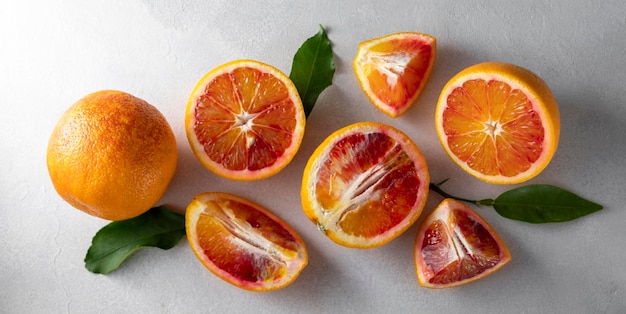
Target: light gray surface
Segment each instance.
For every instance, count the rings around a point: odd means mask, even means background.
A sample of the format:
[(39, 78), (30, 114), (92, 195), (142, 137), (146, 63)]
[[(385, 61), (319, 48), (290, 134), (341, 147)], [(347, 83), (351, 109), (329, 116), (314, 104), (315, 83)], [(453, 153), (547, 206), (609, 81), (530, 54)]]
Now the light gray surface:
[[(626, 309), (626, 209), (624, 157), (626, 153), (626, 6), (623, 1), (480, 1), (476, 4), (458, 1), (347, 1), (224, 1), (13, 1), (0, 9), (0, 174), (0, 313), (194, 313), (198, 312), (336, 313), (624, 313)], [(472, 198), (492, 198), (512, 186), (494, 186), (472, 179), (451, 163), (436, 140), (433, 121), (435, 102), (446, 80), (468, 65), (491, 60), (519, 64), (539, 74), (552, 89), (560, 105), (562, 124), (560, 146), (550, 166), (530, 183), (552, 183), (605, 205), (605, 210), (573, 222), (549, 225), (533, 225), (504, 219), (488, 208), (478, 209), (506, 241), (514, 259), (500, 271), (471, 285), (445, 290), (428, 290), (418, 285), (413, 264), (413, 245), (417, 224), (388, 245), (372, 250), (354, 250), (337, 246), (318, 232), (301, 211), (299, 193), (301, 174), (309, 154), (332, 131), (353, 122), (369, 120), (392, 124), (409, 134), (425, 153), (433, 181), (451, 178), (445, 187), (452, 193)], [(122, 89), (157, 106), (171, 123), (177, 137), (180, 159), (177, 173), (162, 202), (182, 212), (193, 195), (206, 191), (227, 191), (253, 199), (278, 213), (304, 237), (310, 253), (310, 263), (293, 285), (272, 293), (251, 293), (232, 287), (206, 271), (193, 255), (185, 239), (172, 250), (143, 249), (118, 270), (106, 276), (86, 272), (82, 261), (94, 233), (107, 222), (79, 212), (63, 202), (53, 189), (46, 170), (45, 155), (48, 137), (59, 116), (78, 98), (100, 89)], [(304, 143), (294, 161), (282, 173), (261, 182), (241, 183), (220, 179), (203, 168), (192, 154), (184, 134), (183, 116), (187, 98), (198, 79), (212, 68), (232, 59), (249, 58), (272, 64), (288, 73), (293, 55), (303, 40), (316, 33), (321, 22), (333, 43), (337, 68), (333, 86), (324, 92), (308, 121)], [(438, 38), (437, 64), (421, 99), (404, 115), (394, 121), (376, 110), (362, 94), (350, 65), (359, 41), (400, 31), (426, 32)], [(430, 212), (442, 198), (432, 194), (424, 213)]]

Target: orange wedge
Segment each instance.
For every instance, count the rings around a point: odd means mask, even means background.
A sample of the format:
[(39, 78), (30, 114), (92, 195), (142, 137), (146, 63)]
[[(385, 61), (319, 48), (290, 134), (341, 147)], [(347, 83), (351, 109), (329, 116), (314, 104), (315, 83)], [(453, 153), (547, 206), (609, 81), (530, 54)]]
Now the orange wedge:
[(192, 250), (203, 265), (220, 278), (233, 285), (243, 289), (254, 291), (265, 291), (283, 288), (295, 280), (308, 262), (308, 255), (304, 242), (296, 232), (280, 218), (261, 206), (241, 197), (225, 193), (212, 192), (197, 195), (186, 208), (186, 232)]
[(419, 96), (427, 82), (435, 62), (436, 50), (436, 39), (430, 35), (413, 32), (399, 32), (361, 42), (353, 64), (354, 71), (362, 89), (374, 106), (390, 117), (395, 118), (401, 115), (412, 106)]
[(306, 216), (327, 236), (340, 245), (356, 248), (372, 248), (385, 244), (400, 235), (414, 223), (422, 211), (428, 195), (430, 179), (425, 159), (416, 145), (402, 132), (386, 124), (370, 122), (361, 122), (343, 128), (332, 134), (317, 147), (305, 167), (301, 190), (301, 201)]
[(452, 199), (445, 199), (422, 223), (418, 231), (415, 246), (415, 262), (417, 277), (420, 285), (429, 288), (445, 288), (457, 286), (469, 283), (485, 277), (499, 269), (511, 260), (511, 256), (507, 247), (497, 233), (481, 217), (468, 207), (461, 203)]
[(454, 76), (444, 87), (439, 98), (436, 109), (435, 123), (438, 136), (443, 148), (454, 163), (473, 176), (486, 182), (501, 184), (512, 184), (524, 182), (538, 175), (550, 162), (558, 146), (560, 127), (560, 117), (557, 103), (547, 84), (539, 77), (527, 69), (511, 64), (495, 62), (488, 62), (471, 66)]
[(237, 60), (220, 66), (207, 73), (197, 84), (188, 101), (185, 120), (186, 133), (191, 147), (195, 155), (204, 166), (218, 175), (234, 180), (256, 180), (268, 177), (277, 173), (289, 164), (299, 149), (305, 131), (305, 116), (303, 106), (295, 86), (288, 76), (272, 66), (254, 60)]

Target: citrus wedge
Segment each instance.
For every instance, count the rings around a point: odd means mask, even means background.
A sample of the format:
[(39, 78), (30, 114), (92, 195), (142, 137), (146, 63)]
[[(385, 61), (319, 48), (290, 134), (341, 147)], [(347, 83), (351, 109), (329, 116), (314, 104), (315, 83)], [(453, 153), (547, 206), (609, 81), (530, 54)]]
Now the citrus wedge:
[(511, 260), (511, 256), (505, 244), (492, 227), (470, 208), (459, 202), (452, 199), (445, 199), (422, 223), (418, 231), (415, 246), (415, 262), (417, 277), (420, 285), (429, 288), (446, 288), (466, 284), (482, 278), (496, 271)]
[(560, 130), (560, 120), (557, 102), (549, 88), (542, 79), (527, 69), (507, 63), (487, 62), (469, 67), (457, 74), (444, 87), (437, 102), (435, 121), (438, 137), (445, 151), (454, 163), (473, 176), (486, 182), (500, 184), (514, 184), (526, 181), (538, 175), (549, 163), (557, 148)]
[(422, 91), (429, 77), (435, 62), (436, 50), (436, 39), (430, 35), (413, 32), (399, 32), (368, 40), (359, 44), (358, 50), (353, 62), (354, 71), (362, 89), (374, 106), (390, 117), (395, 118), (401, 115), (412, 106)]
[(217, 192), (210, 192), (196, 195), (186, 209), (186, 232), (192, 250), (203, 265), (220, 278), (240, 288), (253, 291), (264, 291), (275, 290), (286, 286), (295, 280), (308, 262), (308, 255), (303, 241), (299, 235), (280, 218), (261, 206), (239, 196)]
[(271, 66), (254, 60), (237, 60), (220, 66), (207, 73), (197, 84), (190, 97), (187, 106), (185, 124), (188, 140), (195, 155), (206, 168), (223, 177), (238, 180), (255, 180), (265, 178), (275, 174), (288, 165), (299, 149), (305, 131), (305, 116), (303, 106), (295, 86), (285, 74)]
[(428, 193), (430, 179), (425, 159), (416, 145), (402, 132), (385, 124), (370, 122), (361, 122), (340, 129), (324, 140), (314, 152), (305, 167), (301, 189), (301, 200), (305, 214), (325, 235), (340, 245), (356, 248), (370, 248), (382, 245), (397, 237), (414, 223), (424, 207)]

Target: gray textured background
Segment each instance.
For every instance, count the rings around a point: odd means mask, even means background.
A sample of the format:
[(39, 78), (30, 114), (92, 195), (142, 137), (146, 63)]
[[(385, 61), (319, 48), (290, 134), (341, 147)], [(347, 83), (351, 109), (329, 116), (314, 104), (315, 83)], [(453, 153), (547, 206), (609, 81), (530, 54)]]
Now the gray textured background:
[[(626, 311), (626, 231), (625, 186), (626, 124), (626, 7), (622, 0), (600, 1), (454, 1), (225, 1), (7, 1), (0, 11), (0, 196), (0, 313), (193, 313), (197, 312), (336, 313), (622, 313)], [(407, 133), (420, 147), (428, 161), (433, 182), (448, 178), (447, 191), (469, 198), (491, 198), (512, 187), (481, 183), (461, 171), (446, 157), (437, 140), (433, 122), (435, 102), (445, 82), (464, 67), (483, 61), (505, 61), (527, 67), (542, 77), (552, 89), (560, 105), (562, 124), (560, 146), (548, 169), (528, 183), (553, 183), (605, 205), (605, 210), (573, 222), (549, 225), (534, 225), (503, 219), (489, 208), (477, 209), (507, 242), (514, 260), (493, 275), (465, 287), (432, 291), (418, 286), (413, 265), (413, 244), (418, 224), (384, 247), (368, 250), (353, 250), (337, 246), (318, 232), (301, 211), (299, 193), (301, 174), (309, 154), (331, 131), (354, 122), (369, 120), (392, 124)], [(232, 287), (205, 270), (192, 254), (185, 239), (171, 251), (144, 249), (108, 276), (90, 274), (82, 263), (93, 234), (107, 222), (74, 210), (57, 196), (46, 173), (45, 154), (48, 137), (58, 118), (77, 99), (99, 89), (121, 89), (142, 98), (160, 108), (174, 129), (180, 149), (178, 171), (162, 202), (182, 213), (194, 194), (206, 191), (225, 191), (245, 196), (270, 208), (300, 232), (310, 252), (310, 264), (290, 287), (275, 292), (254, 294)], [(334, 49), (337, 69), (333, 85), (322, 94), (308, 121), (303, 146), (293, 162), (282, 173), (261, 182), (239, 183), (221, 179), (204, 169), (192, 154), (185, 136), (183, 118), (187, 97), (196, 83), (208, 70), (232, 59), (249, 58), (269, 63), (289, 73), (293, 54), (304, 40), (317, 32), (320, 23), (326, 27)], [(438, 38), (437, 62), (429, 82), (418, 102), (403, 116), (393, 121), (374, 109), (360, 90), (350, 65), (360, 41), (398, 31), (426, 32)], [(432, 194), (423, 213), (429, 213), (442, 198)]]

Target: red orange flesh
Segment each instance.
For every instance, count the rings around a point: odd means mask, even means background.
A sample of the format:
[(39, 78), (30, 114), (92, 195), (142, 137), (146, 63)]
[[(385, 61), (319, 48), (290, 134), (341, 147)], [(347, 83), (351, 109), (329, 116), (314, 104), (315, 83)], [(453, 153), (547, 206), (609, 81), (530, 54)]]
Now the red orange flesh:
[(348, 126), (333, 133), (318, 147), (309, 160), (305, 169), (301, 192), (302, 203), (306, 215), (326, 235), (337, 243), (348, 247), (369, 248), (383, 245), (396, 237), (410, 227), (420, 214), (427, 198), (430, 179), (425, 160), (418, 148), (404, 133), (388, 125), (370, 122), (362, 122)]
[(187, 234), (192, 250), (205, 267), (222, 279), (240, 288), (253, 291), (265, 291), (283, 288), (295, 280), (308, 262), (308, 255), (303, 240), (287, 223), (264, 207), (238, 196), (225, 193), (212, 192), (197, 195), (188, 206), (186, 214), (186, 226)]
[(446, 199), (423, 221), (418, 231), (415, 246), (415, 263), (418, 280), (421, 285), (428, 288), (445, 288), (457, 286), (472, 282), (488, 275), (497, 270), (510, 261), (511, 256), (507, 247), (500, 237), (486, 221), (467, 206), (457, 201), (450, 199)]

